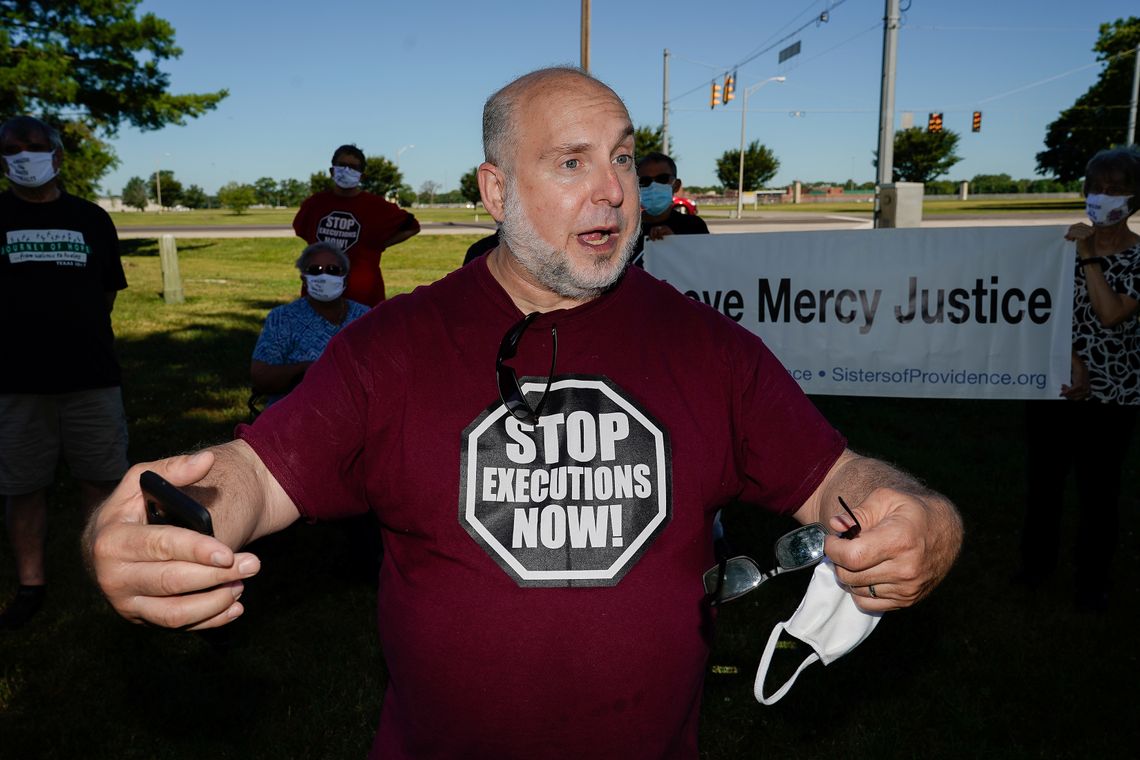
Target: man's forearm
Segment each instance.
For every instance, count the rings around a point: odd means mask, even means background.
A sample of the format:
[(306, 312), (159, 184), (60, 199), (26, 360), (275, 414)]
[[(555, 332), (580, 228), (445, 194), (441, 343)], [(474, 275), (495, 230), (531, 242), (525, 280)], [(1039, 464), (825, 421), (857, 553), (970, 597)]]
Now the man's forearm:
[(208, 449), (215, 455), (215, 463), (207, 475), (197, 483), (184, 489), (204, 504), (211, 512), (217, 538), (236, 550), (262, 536), (281, 530), (298, 518), (296, 508), (250, 446), (243, 441), (238, 440)]

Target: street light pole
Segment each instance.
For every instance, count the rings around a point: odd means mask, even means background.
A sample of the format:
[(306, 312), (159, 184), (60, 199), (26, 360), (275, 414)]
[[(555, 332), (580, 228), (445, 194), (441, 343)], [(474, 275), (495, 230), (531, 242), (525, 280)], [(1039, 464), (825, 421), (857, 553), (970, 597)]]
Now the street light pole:
[(413, 143), (402, 147), (397, 151), (395, 165), (397, 171), (398, 173), (399, 169), (400, 157), (403, 152), (409, 149), (413, 149), (416, 147)]
[(745, 89), (742, 101), (741, 130), (738, 181), (737, 209), (736, 216), (738, 220), (742, 218), (743, 204), (742, 200), (745, 140), (745, 130), (748, 99), (751, 93), (758, 90), (769, 82), (784, 82), (787, 78), (783, 76), (777, 76), (768, 78)]

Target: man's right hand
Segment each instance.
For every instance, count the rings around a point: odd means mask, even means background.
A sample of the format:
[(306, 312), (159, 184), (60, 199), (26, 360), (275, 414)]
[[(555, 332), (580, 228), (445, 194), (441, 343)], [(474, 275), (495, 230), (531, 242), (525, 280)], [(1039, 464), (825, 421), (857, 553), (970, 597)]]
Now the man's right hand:
[(207, 475), (216, 460), (212, 451), (201, 451), (194, 455), (173, 457), (132, 467), (109, 498), (93, 514), (86, 529), (83, 542), (85, 558), (99, 586), (117, 612), (132, 622), (195, 630), (218, 627), (238, 618), (244, 609), (239, 600), (243, 590), (243, 579), (256, 575), (261, 565), (256, 555), (236, 552), (218, 539), (178, 527), (147, 524), (144, 500), (138, 480), (142, 471), (150, 468), (177, 487), (196, 483)]

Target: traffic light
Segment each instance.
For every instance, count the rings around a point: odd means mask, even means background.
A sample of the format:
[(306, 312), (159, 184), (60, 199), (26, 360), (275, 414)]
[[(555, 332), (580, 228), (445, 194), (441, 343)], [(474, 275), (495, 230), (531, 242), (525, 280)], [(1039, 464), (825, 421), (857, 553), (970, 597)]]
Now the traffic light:
[(981, 111), (974, 111), (972, 118), (972, 132), (979, 133), (981, 129), (982, 113)]
[(710, 109), (715, 108), (721, 97), (721, 86), (713, 80), (711, 86)]
[(928, 119), (928, 132), (933, 133), (938, 133), (942, 132), (943, 126), (943, 117), (942, 113), (930, 113)]
[(735, 73), (725, 75), (723, 90), (722, 101), (724, 105), (727, 105), (730, 101), (734, 99)]

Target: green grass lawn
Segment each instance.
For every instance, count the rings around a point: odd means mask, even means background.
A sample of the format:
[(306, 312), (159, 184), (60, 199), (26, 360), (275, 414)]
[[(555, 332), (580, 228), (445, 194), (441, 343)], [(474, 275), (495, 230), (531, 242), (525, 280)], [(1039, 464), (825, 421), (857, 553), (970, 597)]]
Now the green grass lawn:
[[(954, 572), (933, 597), (907, 612), (890, 614), (858, 651), (829, 666), (812, 665), (778, 706), (764, 708), (752, 698), (752, 678), (768, 632), (794, 610), (811, 573), (788, 574), (722, 610), (712, 661), (721, 672), (708, 677), (701, 711), (704, 758), (1073, 758), (1131, 756), (1140, 742), (1133, 695), (1140, 665), (1132, 633), (1140, 596), (1137, 445), (1133, 446), (1124, 488), (1122, 538), (1112, 610), (1102, 617), (1081, 617), (1072, 610), (1071, 566), (1066, 555), (1056, 584), (1030, 597), (1006, 582), (1015, 567), (1021, 512), (1023, 454), (1020, 403), (820, 397), (815, 401), (859, 450), (875, 453), (915, 471), (960, 503), (967, 528), (966, 548)], [(379, 713), (387, 673), (375, 630), (374, 590), (347, 563), (345, 536), (333, 525), (301, 525), (258, 543), (264, 571), (246, 586), (247, 613), (221, 638), (131, 626), (110, 612), (84, 576), (76, 547), (81, 523), (70, 478), (61, 474), (51, 498), (50, 593), (45, 610), (22, 633), (0, 633), (0, 758), (363, 758)], [(186, 304), (165, 306), (154, 240), (128, 241), (124, 260), (131, 287), (120, 296), (114, 313), (135, 462), (229, 439), (234, 425), (245, 420), (249, 356), (266, 310), (297, 296), (294, 240), (179, 240)], [(384, 254), (389, 293), (402, 292), (452, 271), (475, 236), (417, 237)], [(737, 550), (767, 560), (772, 540), (790, 525), (735, 504), (725, 514)], [(0, 597), (11, 592), (16, 580), (6, 539), (0, 543)], [(1073, 536), (1071, 511), (1063, 526)]]
[[(240, 215), (227, 210), (199, 210), (179, 212), (117, 212), (112, 215), (117, 228), (172, 226), (290, 226), (297, 209), (252, 209)], [(925, 201), (923, 208), (924, 216), (951, 214), (986, 214), (1083, 212), (1084, 206), (1082, 199), (958, 200)], [(745, 206), (745, 217), (751, 212), (840, 213), (872, 213), (872, 204), (868, 202), (838, 203), (767, 204), (756, 207)], [(492, 221), (484, 209), (442, 208), (415, 208), (409, 210), (422, 222), (488, 224)], [(702, 215), (712, 217), (726, 217), (735, 213), (735, 205), (702, 204), (699, 209)]]
[[(290, 227), (297, 212), (296, 208), (276, 209), (251, 209), (242, 214), (222, 209), (155, 212), (124, 211), (111, 213), (117, 228), (175, 226), (263, 226), (270, 225)], [(441, 222), (464, 223), (468, 222), (489, 223), (491, 219), (484, 209), (446, 208), (414, 208), (409, 210), (422, 222)]]

